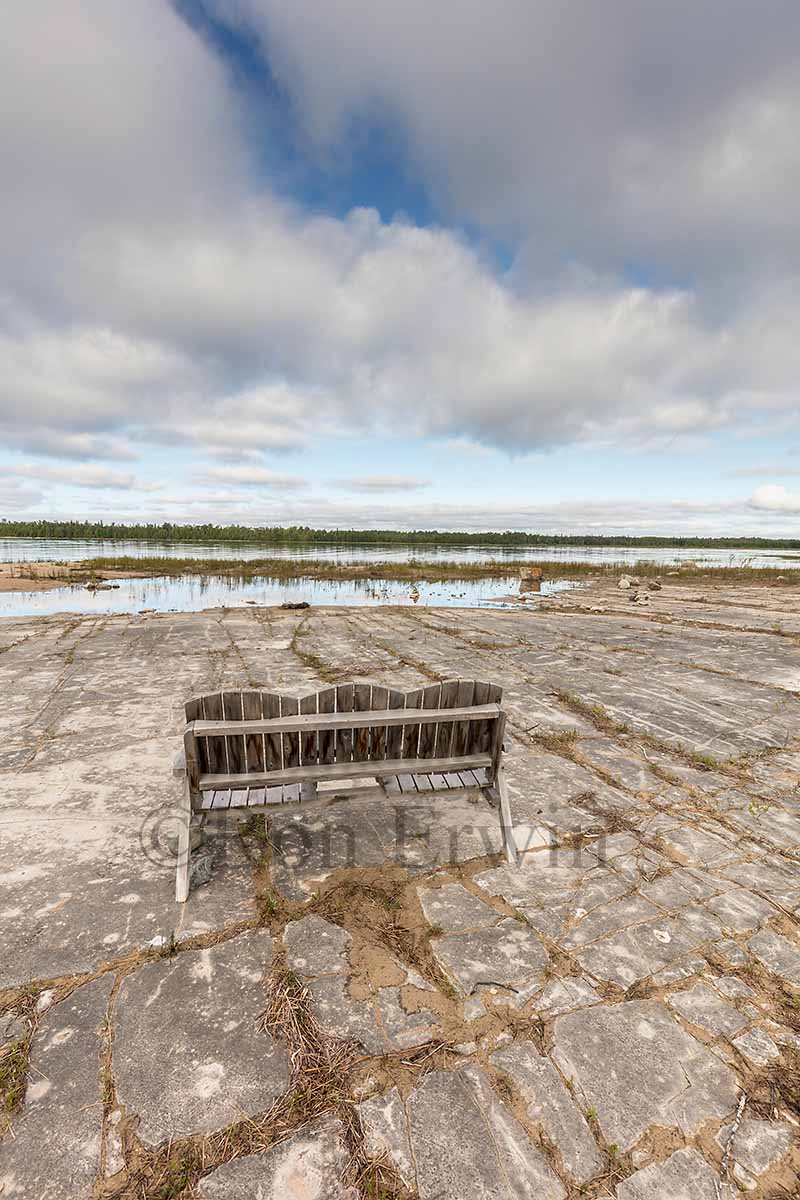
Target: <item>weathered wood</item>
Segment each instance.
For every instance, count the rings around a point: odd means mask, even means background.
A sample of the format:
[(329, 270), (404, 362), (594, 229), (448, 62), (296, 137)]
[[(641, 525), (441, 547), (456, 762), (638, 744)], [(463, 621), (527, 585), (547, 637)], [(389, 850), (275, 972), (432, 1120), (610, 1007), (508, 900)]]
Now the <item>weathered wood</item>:
[[(335, 761), (336, 743), (335, 732), (318, 721), (317, 727), (319, 731), (319, 762), (324, 763), (331, 763)], [(328, 688), (318, 694), (318, 716), (334, 714), (336, 709), (336, 688)]]
[[(403, 726), (403, 737), (401, 758), (411, 760), (419, 757), (419, 741), (420, 727), (418, 723)], [(423, 689), (417, 689), (406, 694), (406, 708), (404, 716), (412, 716), (416, 715), (413, 710), (422, 710)]]
[[(270, 786), (280, 783), (298, 783), (307, 780), (331, 780), (375, 776), (375, 764), (368, 762), (345, 762), (312, 767), (287, 767), (280, 771), (266, 773), (263, 777), (256, 775), (248, 777), (249, 786)], [(463, 759), (424, 760), (425, 773), (454, 771), (489, 767), (492, 763), (491, 756), (476, 756)], [(230, 788), (240, 783), (240, 777), (227, 775), (203, 775), (199, 780), (200, 790), (214, 790)], [(381, 765), (381, 774), (408, 774), (409, 760), (385, 760)], [(423, 760), (418, 760), (421, 772)]]
[[(366, 762), (370, 757), (370, 725), (363, 725), (354, 729), (353, 740), (353, 762)], [(355, 712), (366, 713), (372, 709), (371, 698), (371, 688), (370, 684), (356, 683), (354, 687), (353, 707)]]
[[(295, 732), (286, 732), (282, 734), (283, 748), (283, 759), (285, 767), (297, 767), (300, 763), (300, 745), (299, 734)], [(299, 702), (296, 698), (281, 696), (281, 716), (293, 716), (299, 713)]]
[[(435, 754), (436, 736), (437, 731), (436, 724), (430, 722), (420, 723), (418, 758), (423, 759), (433, 758)], [(428, 710), (439, 710), (442, 706), (442, 683), (437, 683), (427, 686), (423, 691), (421, 708)]]
[[(270, 728), (265, 734), (265, 747), (267, 763), (267, 770), (281, 769), (283, 765), (283, 751), (281, 734)], [(264, 717), (272, 721), (280, 718), (281, 712), (281, 705), (280, 698), (277, 694), (262, 692), (262, 709)]]
[[(257, 732), (252, 732), (245, 735), (245, 745), (246, 767), (248, 772), (264, 772), (266, 765), (266, 759), (263, 733)], [(263, 719), (261, 691), (248, 691), (242, 693), (242, 702), (243, 726), (246, 721)]]
[(402, 725), (422, 718), (433, 724), (452, 722), (455, 717), (471, 722), (497, 718), (501, 709), (497, 704), (478, 707), (473, 706), (448, 710), (427, 710), (421, 707), (398, 710), (386, 709), (359, 712), (303, 714), (274, 718), (265, 716), (262, 720), (247, 720), (234, 723), (226, 721), (197, 721), (193, 723), (193, 731), (197, 737), (208, 737), (214, 734), (260, 732), (306, 732), (311, 728), (351, 729), (376, 725)]
[[(336, 734), (336, 751), (335, 758), (337, 763), (352, 761), (353, 753), (353, 734), (351, 729), (340, 727)], [(337, 713), (351, 713), (353, 709), (354, 685), (350, 683), (337, 686), (336, 693), (336, 707)]]
[(190, 854), (190, 833), (192, 813), (192, 794), (189, 776), (187, 771), (184, 783), (179, 815), (177, 868), (176, 877), (176, 903), (183, 903), (188, 899), (189, 889)]
[[(385, 758), (401, 758), (403, 731), (401, 724), (393, 724), (387, 719), (386, 726), (387, 730)], [(389, 689), (387, 702), (386, 706), (387, 710), (404, 710), (406, 705), (406, 694), (394, 689)]]
[(505, 855), (508, 863), (514, 866), (518, 866), (518, 855), (514, 835), (507, 784), (502, 763), (500, 763), (497, 769), (495, 777), (495, 786), (499, 795), (501, 822), (503, 833)]
[[(246, 760), (244, 736), (239, 732), (226, 735), (228, 763), (228, 770), (231, 774), (244, 772)], [(243, 715), (243, 705), (242, 692), (222, 692), (223, 716), (226, 722), (238, 723), (241, 730)]]
[(319, 782), (375, 777), (384, 787), (370, 790), (379, 795), (479, 787), (499, 808), (507, 861), (517, 862), (507, 787), (502, 769), (503, 734), (506, 721), (500, 687), (480, 682), (455, 680), (405, 692), (367, 683), (344, 684), (298, 698), (251, 690), (216, 692), (187, 702), (184, 739), (186, 816), (181, 810), (179, 829), (179, 864), (175, 895), (184, 898), (188, 892), (189, 823), (193, 811), (207, 815), (230, 809), (287, 806), (327, 799), (318, 793)]
[[(461, 755), (467, 753), (470, 735), (470, 720), (459, 721), (454, 724), (451, 748), (452, 754)], [(457, 680), (455, 709), (461, 709), (472, 706), (474, 700), (475, 682), (471, 681)]]
[(302, 765), (315, 765), (319, 762), (318, 733), (317, 695), (313, 694), (300, 699), (300, 714), (309, 717), (310, 723), (306, 732), (301, 732), (300, 739), (300, 761)]
[[(217, 773), (227, 770), (227, 751), (226, 740), (224, 736), (208, 736), (205, 741), (205, 749), (204, 753), (207, 769), (211, 773)], [(203, 718), (208, 721), (222, 721), (224, 717), (222, 697), (220, 693), (203, 696)]]
[[(371, 733), (369, 755), (371, 761), (380, 761), (386, 757), (386, 749), (388, 724), (379, 719), (376, 724), (371, 727)], [(389, 690), (385, 687), (374, 685), (372, 689), (371, 702), (371, 708), (378, 713), (389, 710)]]
[[(439, 724), (435, 733), (435, 753), (437, 757), (449, 757), (453, 752), (452, 748), (454, 729), (454, 725), (451, 721)], [(455, 709), (459, 686), (458, 681), (447, 681), (441, 685), (441, 696), (440, 707), (447, 710)]]

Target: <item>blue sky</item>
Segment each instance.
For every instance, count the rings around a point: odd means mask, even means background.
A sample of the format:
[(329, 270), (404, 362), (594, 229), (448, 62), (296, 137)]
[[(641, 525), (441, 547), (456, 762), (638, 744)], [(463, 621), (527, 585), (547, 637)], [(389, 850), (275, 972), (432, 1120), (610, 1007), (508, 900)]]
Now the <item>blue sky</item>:
[(800, 223), (797, 219), (800, 8), (783, 0), (735, 6), (712, 0), (698, 11), (619, 0), (610, 13), (556, 0), (442, 0), (433, 21), (428, 4), (257, 0), (66, 0), (58, 6), (35, 0), (6, 12), (0, 54), (0, 146), (9, 181), (0, 198), (0, 516), (53, 517), (599, 532), (730, 533), (796, 536), (800, 506)]

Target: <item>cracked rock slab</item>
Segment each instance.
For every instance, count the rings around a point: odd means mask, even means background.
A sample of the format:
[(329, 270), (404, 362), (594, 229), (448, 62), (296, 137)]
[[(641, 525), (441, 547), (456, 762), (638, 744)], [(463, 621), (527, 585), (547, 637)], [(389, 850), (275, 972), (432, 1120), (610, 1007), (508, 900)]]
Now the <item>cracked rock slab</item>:
[(347, 953), (353, 940), (347, 930), (313, 914), (298, 921), (290, 922), (285, 928), (283, 938), (288, 966), (301, 975), (316, 976), (349, 973)]
[(263, 1154), (244, 1156), (221, 1166), (200, 1181), (197, 1192), (201, 1200), (324, 1200), (358, 1200), (358, 1192), (344, 1183), (348, 1155), (343, 1139), (343, 1127), (339, 1120), (328, 1120), (310, 1126)]
[(672, 994), (668, 999), (669, 1004), (687, 1020), (715, 1036), (722, 1035), (730, 1038), (744, 1029), (748, 1022), (736, 1008), (722, 1000), (708, 987), (702, 983), (698, 983), (691, 988)]
[(418, 894), (425, 918), (431, 926), (439, 926), (445, 933), (457, 933), (489, 927), (498, 923), (500, 916), (496, 911), (457, 883), (449, 883), (437, 888), (417, 888)]
[(726, 1117), (735, 1107), (738, 1095), (735, 1075), (715, 1054), (682, 1030), (664, 1005), (657, 1001), (630, 1001), (620, 1005), (603, 1005), (558, 1017), (555, 1022), (553, 1056), (565, 1078), (571, 1078), (597, 1114), (598, 1123), (606, 1140), (626, 1152), (653, 1125), (678, 1128), (689, 1137), (709, 1119)]
[(531, 1121), (541, 1126), (549, 1140), (555, 1145), (567, 1174), (578, 1183), (584, 1183), (600, 1172), (605, 1162), (599, 1151), (586, 1120), (575, 1104), (568, 1090), (550, 1061), (538, 1053), (532, 1043), (519, 1041), (491, 1055), (491, 1062), (508, 1077), (525, 1104)]
[[(797, 1137), (796, 1130), (786, 1123), (748, 1118), (741, 1122), (730, 1144), (731, 1157), (751, 1174), (759, 1178), (773, 1167), (789, 1152)], [(733, 1125), (728, 1125), (721, 1129), (717, 1138), (718, 1143), (723, 1150), (728, 1146)]]
[(420, 1200), (545, 1200), (564, 1200), (565, 1190), (542, 1154), (492, 1089), (485, 1074), (472, 1066), (452, 1072), (432, 1071), (408, 1099), (410, 1137), (417, 1168), (417, 1181)]
[(748, 947), (755, 956), (772, 972), (800, 988), (800, 950), (786, 938), (769, 930), (764, 930), (749, 940)]
[(601, 1003), (601, 997), (587, 981), (580, 978), (566, 977), (552, 980), (545, 986), (536, 1000), (535, 1006), (538, 1013), (550, 1017)]
[(288, 1085), (287, 1055), (258, 1024), (265, 1002), (263, 981), (272, 959), (272, 941), (264, 931), (254, 931), (204, 950), (189, 951), (146, 965), (124, 979), (117, 998), (114, 1067), (119, 1098), (129, 1111), (139, 1115), (138, 1135), (145, 1144), (153, 1147), (168, 1138), (223, 1128), (244, 1113), (263, 1112)]
[(733, 1039), (733, 1044), (740, 1053), (754, 1065), (758, 1067), (763, 1067), (780, 1056), (780, 1050), (773, 1040), (763, 1030), (755, 1028)]
[(364, 1133), (364, 1142), (367, 1155), (373, 1159), (380, 1159), (383, 1155), (408, 1189), (416, 1190), (416, 1174), (413, 1162), (405, 1107), (398, 1088), (394, 1087), (386, 1093), (363, 1101), (358, 1107)]
[(733, 1189), (717, 1190), (719, 1177), (695, 1149), (683, 1149), (676, 1152), (662, 1163), (654, 1164), (636, 1172), (617, 1186), (617, 1200), (720, 1200), (733, 1200)]
[(108, 975), (76, 990), (69, 998), (53, 1008), (41, 1024), (33, 1040), (27, 1092), (21, 1116), (16, 1117), (0, 1151), (0, 1194), (4, 1200), (89, 1200), (100, 1168), (102, 1109), (100, 1070), (100, 1042), (114, 977)]
[(434, 939), (431, 944), (434, 955), (441, 968), (463, 996), (470, 996), (480, 984), (493, 984), (520, 991), (539, 981), (549, 958), (541, 942), (529, 928), (513, 918), (506, 918), (495, 927), (477, 932)]

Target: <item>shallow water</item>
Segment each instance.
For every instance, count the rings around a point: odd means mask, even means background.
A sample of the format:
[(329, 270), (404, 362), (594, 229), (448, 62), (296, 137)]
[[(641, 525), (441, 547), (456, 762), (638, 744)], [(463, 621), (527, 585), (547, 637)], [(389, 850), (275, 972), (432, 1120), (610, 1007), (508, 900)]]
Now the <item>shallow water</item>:
[(690, 560), (707, 565), (728, 566), (783, 566), (787, 569), (800, 569), (800, 552), (787, 550), (762, 551), (718, 549), (697, 550), (672, 548), (561, 546), (557, 547), (399, 546), (273, 546), (242, 543), (163, 543), (150, 542), (16, 538), (0, 538), (0, 561), (79, 561), (90, 557), (110, 556), (241, 559), (270, 558), (312, 559), (341, 562), (420, 561), (447, 561), (466, 562), (502, 560), (613, 562), (628, 566), (642, 560), (667, 566)]
[(65, 612), (104, 615), (142, 612), (195, 611), (219, 607), (272, 606), (287, 602), (305, 601), (313, 605), (356, 606), (399, 605), (441, 607), (515, 607), (533, 603), (540, 598), (578, 585), (566, 580), (544, 582), (540, 593), (526, 600), (516, 594), (517, 581), (504, 577), (446, 583), (418, 583), (416, 601), (409, 582), (378, 580), (368, 581), (325, 581), (304, 579), (278, 580), (267, 577), (239, 580), (224, 576), (182, 576), (142, 579), (119, 579), (112, 590), (89, 591), (81, 584), (38, 592), (0, 592), (0, 617), (42, 615)]

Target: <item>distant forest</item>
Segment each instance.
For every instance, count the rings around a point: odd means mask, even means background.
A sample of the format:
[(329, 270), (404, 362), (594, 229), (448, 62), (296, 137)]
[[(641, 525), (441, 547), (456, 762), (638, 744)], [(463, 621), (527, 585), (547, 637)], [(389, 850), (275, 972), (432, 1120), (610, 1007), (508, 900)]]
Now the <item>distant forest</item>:
[(37, 521), (0, 520), (0, 537), (21, 537), (59, 539), (141, 541), (156, 543), (244, 543), (270, 545), (419, 545), (502, 547), (532, 547), (585, 546), (750, 549), (800, 548), (800, 539), (776, 539), (752, 537), (697, 537), (527, 533), (515, 531), (470, 533), (461, 531), (369, 529), (315, 529), (304, 526), (253, 527), (235, 525), (121, 524), (113, 523), (41, 520)]

